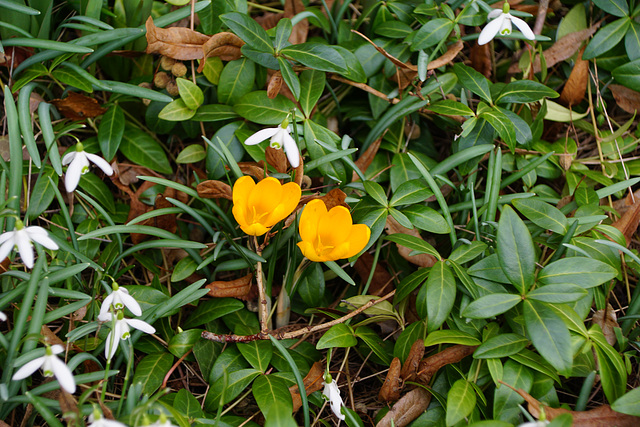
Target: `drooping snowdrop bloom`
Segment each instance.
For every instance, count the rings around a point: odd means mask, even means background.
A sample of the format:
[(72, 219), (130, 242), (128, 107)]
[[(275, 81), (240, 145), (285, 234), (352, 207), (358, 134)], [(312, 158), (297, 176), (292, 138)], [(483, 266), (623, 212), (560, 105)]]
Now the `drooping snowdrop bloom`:
[(543, 420), (537, 420), (539, 421), (528, 422), (521, 424), (517, 427), (546, 427), (549, 423), (549, 421)]
[(282, 123), (275, 128), (269, 128), (261, 130), (257, 132), (245, 140), (245, 145), (255, 145), (260, 143), (270, 137), (270, 145), (272, 148), (279, 149), (283, 148), (292, 167), (297, 168), (300, 163), (300, 155), (298, 147), (294, 139), (290, 135), (292, 128), (286, 118)]
[(112, 285), (112, 293), (105, 298), (102, 303), (99, 315), (102, 316), (109, 312), (111, 305), (116, 310), (121, 310), (125, 308), (129, 309), (134, 315), (139, 316), (142, 314), (142, 310), (138, 302), (131, 296), (126, 288), (119, 286), (115, 281)]
[(89, 423), (88, 427), (127, 427), (126, 424), (122, 423), (118, 421), (106, 419), (97, 409), (94, 409), (93, 413), (89, 415), (88, 419)]
[(103, 322), (109, 322), (112, 324), (112, 328), (107, 337), (105, 347), (105, 357), (109, 360), (113, 357), (118, 347), (120, 340), (127, 340), (130, 336), (130, 327), (134, 328), (149, 334), (155, 333), (156, 329), (144, 321), (137, 319), (125, 319), (123, 310), (119, 310), (116, 315), (110, 312), (98, 315), (98, 319)]
[(148, 427), (177, 427), (169, 421), (164, 413), (161, 413), (158, 419), (158, 420), (151, 424), (144, 424)]
[(6, 321), (7, 319), (6, 313), (5, 315), (4, 313), (0, 311), (0, 321)]
[(14, 247), (17, 247), (23, 262), (28, 268), (32, 268), (34, 264), (34, 257), (33, 242), (38, 243), (48, 249), (56, 250), (59, 249), (58, 245), (48, 236), (48, 232), (43, 228), (38, 226), (33, 226), (25, 227), (22, 221), (16, 219), (14, 231), (6, 232), (0, 235), (0, 260), (4, 260), (10, 253)]
[(50, 377), (55, 376), (62, 388), (69, 393), (73, 394), (76, 389), (76, 384), (72, 372), (63, 361), (59, 359), (56, 355), (65, 351), (62, 345), (54, 345), (52, 346), (47, 346), (45, 356), (40, 357), (28, 362), (19, 369), (12, 377), (13, 380), (21, 380), (33, 374), (38, 368), (42, 367), (43, 373), (45, 377)]
[(502, 10), (498, 9), (493, 10), (488, 14), (488, 18), (492, 19), (481, 32), (478, 41), (478, 45), (483, 45), (489, 42), (497, 35), (508, 35), (512, 33), (512, 22), (520, 30), (526, 39), (533, 40), (535, 39), (535, 35), (525, 21), (512, 15), (509, 13), (510, 7), (508, 2), (505, 2)]
[(109, 176), (113, 175), (113, 169), (107, 161), (97, 155), (85, 152), (84, 149), (83, 144), (78, 142), (76, 145), (76, 151), (68, 153), (63, 157), (62, 162), (63, 165), (69, 165), (65, 177), (65, 187), (68, 193), (74, 192), (80, 180), (80, 177), (89, 171), (89, 167), (90, 161), (100, 168), (103, 172)]
[(338, 386), (335, 380), (332, 380), (330, 375), (326, 375), (324, 381), (325, 381), (324, 386), (323, 394), (329, 402), (332, 410), (338, 419), (345, 420), (345, 415), (341, 413), (341, 408), (344, 404), (342, 399), (340, 393)]

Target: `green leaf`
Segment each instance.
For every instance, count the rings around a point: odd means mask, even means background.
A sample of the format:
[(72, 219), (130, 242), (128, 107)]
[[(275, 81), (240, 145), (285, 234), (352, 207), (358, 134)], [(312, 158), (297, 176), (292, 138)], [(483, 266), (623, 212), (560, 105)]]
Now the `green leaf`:
[(187, 106), (182, 98), (179, 98), (166, 105), (160, 112), (158, 115), (158, 118), (163, 120), (170, 121), (185, 121), (191, 119), (195, 115), (196, 111), (188, 107)]
[(288, 409), (286, 405), (274, 405), (265, 418), (264, 427), (297, 427), (298, 425), (296, 421), (293, 417), (290, 409)]
[(245, 95), (249, 93), (253, 88), (255, 81), (255, 63), (247, 58), (229, 61), (222, 71), (218, 87), (218, 101), (222, 104), (234, 105)]
[(190, 329), (178, 333), (172, 337), (169, 341), (168, 346), (168, 351), (175, 356), (179, 358), (182, 357), (193, 348), (196, 343), (201, 340), (202, 329)]
[(480, 97), (490, 104), (492, 101), (490, 89), (490, 83), (488, 79), (476, 70), (461, 63), (455, 63), (453, 69), (459, 81), (464, 87)]
[(35, 219), (48, 208), (55, 197), (55, 192), (53, 189), (54, 185), (57, 189), (59, 178), (54, 169), (48, 166), (44, 166), (44, 171), (38, 178), (35, 184), (31, 190), (31, 195), (28, 208), (27, 215), (30, 219)]
[(561, 235), (565, 234), (567, 230), (567, 220), (564, 214), (557, 208), (537, 198), (516, 199), (511, 203), (526, 217), (541, 228), (550, 230)]
[(200, 302), (197, 307), (182, 326), (183, 329), (201, 325), (221, 317), (225, 315), (244, 308), (244, 304), (240, 301), (232, 298), (217, 298)]
[(87, 173), (81, 176), (78, 186), (86, 193), (90, 195), (110, 212), (115, 214), (116, 208), (113, 193), (105, 183), (93, 173)]
[(524, 318), (527, 331), (534, 345), (540, 354), (555, 368), (562, 374), (566, 375), (570, 375), (573, 360), (572, 356), (571, 341), (569, 331), (562, 319), (555, 314), (555, 312), (544, 303), (528, 300), (524, 300)]
[(311, 69), (313, 70), (304, 70), (300, 75), (300, 81), (301, 91), (299, 100), (302, 110), (306, 117), (310, 117), (312, 112), (321, 96), (324, 90), (326, 79), (326, 74), (320, 71)]
[(398, 120), (409, 115), (414, 112), (428, 105), (429, 101), (427, 100), (421, 100), (417, 97), (406, 97), (387, 110), (385, 114), (378, 120), (365, 139), (362, 149), (364, 150), (377, 139), (394, 123)]
[(287, 117), (289, 113), (295, 106), (292, 101), (282, 95), (278, 95), (272, 99), (269, 98), (266, 91), (255, 91), (247, 94), (240, 98), (234, 106), (234, 111), (244, 118), (253, 122), (265, 125), (274, 125), (279, 124)]
[(504, 142), (513, 153), (517, 143), (515, 126), (511, 120), (501, 111), (497, 108), (489, 107), (480, 102), (478, 109), (479, 117), (486, 120), (498, 133)]
[(412, 50), (421, 50), (435, 45), (448, 37), (452, 30), (454, 25), (454, 22), (446, 18), (436, 18), (429, 21), (420, 28), (414, 35), (411, 46)]
[(636, 416), (640, 416), (640, 388), (635, 388), (619, 398), (612, 403), (611, 407), (614, 411), (630, 415)]
[(334, 72), (340, 73), (347, 71), (347, 66), (342, 55), (330, 46), (317, 43), (307, 42), (286, 47), (281, 50), (280, 53), (306, 66), (319, 71)]
[(440, 330), (429, 333), (424, 342), (426, 347), (441, 344), (457, 344), (473, 346), (481, 345), (481, 343), (477, 338), (465, 332), (456, 330), (449, 329), (447, 330)]
[[(519, 406), (525, 399), (508, 387), (502, 386), (494, 390), (493, 417), (496, 419), (518, 425), (521, 421), (522, 413)], [(505, 364), (502, 378), (504, 382), (517, 389), (521, 389), (530, 393), (534, 378), (532, 373), (527, 367), (508, 359)]]
[(625, 36), (625, 46), (627, 54), (632, 61), (640, 58), (640, 24), (634, 21), (631, 21), (631, 24)]
[(463, 310), (462, 315), (473, 319), (482, 319), (496, 316), (509, 310), (515, 306), (521, 301), (521, 297), (519, 295), (500, 293), (494, 293), (496, 294), (486, 295), (474, 301)]
[(438, 261), (431, 269), (426, 284), (427, 313), (428, 323), (427, 322), (428, 332), (432, 332), (438, 329), (447, 319), (455, 301), (456, 291), (456, 283), (455, 278), (449, 266), (443, 261)]
[(387, 352), (382, 339), (376, 332), (369, 328), (365, 326), (361, 326), (356, 329), (355, 333), (357, 337), (361, 339), (382, 362), (386, 365), (390, 365), (392, 361), (391, 355)]
[(422, 239), (418, 237), (405, 234), (401, 233), (395, 233), (397, 234), (388, 235), (385, 239), (406, 247), (413, 250), (419, 253), (424, 253), (431, 254), (439, 260), (443, 259), (442, 258), (435, 248), (431, 245)]
[(496, 100), (496, 103), (529, 103), (539, 101), (546, 97), (553, 98), (559, 97), (558, 93), (552, 89), (541, 83), (536, 82), (532, 80), (516, 80), (505, 85)]
[(71, 86), (75, 87), (85, 92), (92, 93), (93, 91), (92, 83), (86, 79), (73, 69), (67, 68), (58, 68), (52, 72), (52, 76), (56, 79), (65, 84)]
[(210, 122), (222, 121), (237, 118), (238, 114), (234, 110), (232, 106), (221, 104), (210, 104), (199, 107), (192, 119), (193, 121)]
[(174, 402), (172, 406), (183, 415), (189, 418), (205, 417), (205, 415), (201, 408), (200, 404), (193, 394), (186, 389), (182, 389), (177, 392)]
[(201, 106), (204, 101), (204, 95), (202, 91), (196, 84), (189, 80), (182, 78), (177, 78), (176, 81), (179, 91), (180, 97), (183, 101), (186, 107), (192, 110), (197, 110)]
[(604, 393), (608, 400), (612, 402), (623, 396), (626, 390), (627, 376), (626, 368), (621, 356), (606, 340), (598, 324), (594, 324), (589, 332), (590, 337), (594, 343), (594, 347), (598, 360), (600, 379)]
[(233, 400), (257, 377), (262, 373), (260, 371), (253, 369), (241, 369), (241, 370), (229, 372), (226, 382), (224, 375), (216, 380), (209, 391), (206, 400), (214, 403), (216, 408), (220, 400), (223, 405)]
[(445, 218), (440, 213), (429, 207), (421, 205), (413, 205), (406, 208), (401, 211), (409, 220), (414, 227), (426, 231), (437, 234), (445, 234), (450, 233), (450, 227)]
[(524, 223), (510, 206), (506, 205), (503, 209), (499, 222), (497, 237), (497, 251), (500, 264), (506, 276), (521, 294), (526, 293), (533, 283), (535, 276), (535, 252), (532, 239), (530, 234)]
[(621, 17), (629, 15), (629, 8), (626, 0), (593, 0), (593, 2), (597, 7), (605, 12), (618, 17)]
[(146, 356), (138, 363), (132, 380), (132, 384), (142, 384), (142, 393), (151, 395), (160, 387), (166, 375), (173, 364), (174, 356), (168, 353), (155, 353)]
[(469, 275), (480, 278), (500, 283), (506, 284), (510, 283), (508, 279), (505, 275), (500, 264), (497, 254), (492, 254), (483, 258), (475, 264), (470, 267), (467, 271)]
[(344, 347), (351, 347), (356, 345), (357, 341), (351, 328), (343, 323), (339, 323), (339, 324), (332, 326), (319, 340), (315, 348), (319, 350), (327, 348)]
[(172, 169), (166, 155), (160, 144), (152, 137), (147, 133), (137, 128), (131, 127), (127, 127), (123, 136), (120, 147), (120, 151), (130, 160), (135, 163), (161, 173), (166, 174), (172, 174)]
[(296, 100), (298, 100), (300, 96), (300, 91), (301, 91), (299, 78), (298, 77), (289, 61), (282, 57), (278, 57), (278, 63), (280, 68), (281, 74), (285, 83), (290, 90)]
[(480, 345), (475, 351), (473, 355), (474, 358), (479, 359), (501, 358), (515, 354), (519, 352), (528, 345), (528, 339), (518, 334), (512, 333), (503, 333), (490, 338)]
[(371, 197), (379, 204), (384, 207), (387, 207), (388, 205), (387, 197), (384, 190), (381, 185), (373, 181), (366, 181), (363, 183), (366, 193)]
[(466, 105), (460, 102), (447, 99), (445, 99), (429, 105), (426, 109), (433, 112), (437, 114), (455, 116), (471, 116), (475, 113)]
[(424, 322), (420, 321), (417, 321), (406, 327), (400, 334), (394, 346), (393, 356), (400, 358), (403, 363), (408, 356), (412, 345), (419, 339), (424, 339)]
[(276, 27), (275, 50), (278, 51), (287, 45), (289, 42), (288, 40), (292, 32), (293, 28), (290, 18), (283, 18), (278, 21)]
[(599, 260), (582, 257), (570, 257), (561, 259), (545, 266), (538, 274), (538, 281), (546, 285), (557, 284), (572, 284), (586, 289), (597, 286), (610, 280), (617, 276), (617, 270), (610, 265)]
[(461, 264), (471, 261), (477, 257), (481, 254), (486, 250), (487, 246), (484, 242), (477, 241), (473, 241), (469, 244), (462, 244), (451, 253), (448, 258), (451, 261)]
[(98, 139), (103, 156), (108, 161), (114, 158), (121, 143), (125, 128), (124, 111), (117, 105), (112, 105), (103, 116), (98, 128)]
[(252, 387), (252, 392), (258, 406), (267, 419), (271, 411), (276, 408), (290, 414), (293, 408), (292, 397), (287, 384), (283, 379), (273, 375), (260, 375), (254, 380)]
[(544, 359), (538, 354), (525, 348), (518, 353), (510, 356), (509, 357), (520, 364), (535, 370), (551, 378), (558, 383), (561, 383), (560, 378), (557, 374), (555, 369)]
[(469, 416), (476, 406), (476, 396), (473, 385), (464, 379), (459, 379), (452, 386), (447, 395), (446, 426), (452, 426)]
[(204, 67), (202, 71), (205, 77), (211, 84), (218, 85), (219, 83), (220, 75), (224, 67), (222, 60), (218, 57), (211, 57), (206, 59)]
[(627, 17), (624, 17), (608, 24), (599, 30), (590, 42), (583, 53), (582, 57), (586, 60), (592, 59), (607, 52), (617, 45), (624, 37), (631, 24), (631, 19)]
[(587, 290), (577, 285), (571, 284), (559, 284), (555, 285), (548, 285), (537, 288), (527, 294), (527, 298), (550, 303), (564, 303), (578, 301), (588, 294)]
[(430, 268), (421, 268), (408, 276), (404, 277), (401, 281), (397, 286), (396, 291), (394, 298), (394, 303), (396, 304), (401, 301), (412, 293), (417, 287), (422, 285), (426, 280), (428, 276)]
[(623, 85), (636, 91), (640, 91), (640, 58), (635, 60), (627, 63), (616, 68), (612, 71), (612, 75), (615, 80), (619, 83)]
[(246, 343), (240, 343), (237, 345), (238, 349), (243, 356), (252, 367), (264, 373), (267, 369), (273, 354), (273, 348), (270, 341), (262, 340), (257, 340)]
[(270, 38), (265, 30), (254, 20), (245, 14), (235, 12), (220, 15), (220, 19), (237, 35), (250, 46), (259, 51), (273, 53), (274, 49)]
[(206, 151), (204, 147), (198, 144), (191, 144), (181, 151), (178, 155), (176, 159), (176, 163), (182, 164), (186, 164), (195, 163), (204, 160), (206, 157)]
[(423, 181), (418, 179), (414, 179), (402, 183), (395, 191), (388, 205), (394, 207), (405, 205), (411, 205), (422, 202), (423, 202), (434, 194)]

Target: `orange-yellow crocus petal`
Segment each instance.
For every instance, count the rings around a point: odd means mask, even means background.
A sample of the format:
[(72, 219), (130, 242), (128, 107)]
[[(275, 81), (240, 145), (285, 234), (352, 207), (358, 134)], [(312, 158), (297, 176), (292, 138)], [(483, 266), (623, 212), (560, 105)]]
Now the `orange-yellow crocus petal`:
[(325, 203), (321, 200), (315, 199), (306, 204), (300, 218), (299, 229), (300, 235), (302, 240), (311, 242), (317, 239), (319, 222), (321, 217), (327, 213), (327, 209)]
[(371, 232), (370, 228), (364, 224), (357, 224), (352, 226), (351, 233), (349, 237), (350, 248), (345, 257), (345, 258), (349, 258), (356, 255), (365, 248), (369, 241), (370, 240)]

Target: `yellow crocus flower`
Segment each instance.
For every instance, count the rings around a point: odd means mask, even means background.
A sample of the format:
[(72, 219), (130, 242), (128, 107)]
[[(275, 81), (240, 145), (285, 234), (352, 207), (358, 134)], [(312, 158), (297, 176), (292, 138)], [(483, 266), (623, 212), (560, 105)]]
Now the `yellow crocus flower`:
[(352, 257), (360, 252), (365, 247), (369, 240), (371, 232), (369, 226), (362, 224), (353, 225), (350, 211), (342, 206), (337, 206), (329, 210), (321, 199), (314, 199), (306, 205), (300, 218), (299, 231), (302, 241), (297, 244), (305, 257), (314, 262), (334, 261), (340, 259)]
[(250, 176), (243, 176), (237, 180), (234, 185), (232, 194), (233, 204), (232, 214), (244, 232), (249, 235), (260, 236), (269, 231), (271, 227), (291, 214), (299, 203), (301, 196), (301, 189), (299, 185), (292, 182), (282, 185), (279, 180), (272, 177), (267, 177), (256, 184)]

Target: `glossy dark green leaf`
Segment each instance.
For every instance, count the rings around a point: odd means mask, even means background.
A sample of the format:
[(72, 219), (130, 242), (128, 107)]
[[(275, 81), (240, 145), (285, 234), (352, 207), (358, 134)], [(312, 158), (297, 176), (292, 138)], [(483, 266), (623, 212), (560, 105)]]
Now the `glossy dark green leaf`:
[(543, 229), (547, 229), (562, 235), (567, 232), (567, 220), (564, 214), (557, 208), (537, 198), (531, 198), (513, 200), (513, 205), (528, 219)]
[(286, 85), (290, 90), (296, 100), (299, 100), (301, 91), (299, 78), (293, 69), (293, 67), (289, 61), (281, 57), (278, 57), (278, 62), (280, 69), (281, 74), (284, 81)]
[(489, 318), (505, 312), (517, 305), (522, 300), (519, 295), (500, 293), (497, 293), (481, 297), (470, 304), (463, 310), (462, 315), (469, 318), (480, 319)]
[(498, 227), (497, 246), (498, 258), (501, 266), (506, 276), (522, 295), (531, 287), (535, 278), (535, 252), (532, 239), (526, 226), (513, 209), (508, 205), (503, 208)]
[(486, 120), (498, 133), (504, 142), (513, 153), (517, 143), (515, 126), (511, 120), (501, 111), (497, 108), (493, 108), (485, 106), (485, 108), (481, 108), (482, 104), (478, 108), (479, 117)]
[(195, 115), (196, 111), (188, 107), (187, 106), (182, 98), (173, 101), (165, 106), (159, 113), (158, 118), (163, 120), (170, 121), (185, 121), (191, 119)]
[(98, 127), (98, 139), (103, 156), (108, 161), (114, 158), (120, 146), (124, 134), (125, 126), (124, 111), (117, 105), (112, 105), (103, 116)]
[(245, 343), (240, 343), (237, 345), (238, 349), (243, 356), (252, 367), (264, 373), (266, 371), (273, 354), (273, 347), (270, 341), (264, 340), (257, 340)]
[(496, 99), (496, 103), (528, 103), (540, 101), (544, 98), (555, 98), (559, 96), (557, 92), (543, 84), (530, 80), (517, 80), (506, 84)]
[(447, 99), (445, 99), (429, 105), (426, 109), (433, 112), (437, 114), (455, 116), (469, 116), (474, 115), (474, 112), (466, 105), (460, 102)]
[(137, 128), (129, 127), (125, 129), (120, 146), (120, 151), (130, 160), (135, 163), (161, 173), (168, 174), (172, 174), (172, 169), (167, 157), (161, 145), (152, 137), (147, 133)]
[(281, 50), (281, 54), (298, 62), (304, 65), (319, 71), (334, 72), (340, 73), (346, 71), (347, 66), (341, 54), (330, 46), (322, 44), (307, 42), (286, 47)]
[(455, 301), (456, 291), (456, 283), (455, 278), (449, 266), (443, 261), (438, 261), (430, 270), (426, 283), (427, 313), (428, 321), (427, 325), (429, 333), (438, 329), (447, 319)]
[(446, 18), (436, 18), (429, 21), (420, 28), (414, 35), (411, 46), (412, 50), (419, 50), (434, 46), (449, 36), (454, 26), (454, 22)]
[(59, 178), (54, 169), (48, 166), (45, 166), (42, 175), (39, 176), (31, 191), (31, 195), (28, 207), (27, 216), (31, 219), (35, 219), (48, 208), (55, 197), (55, 192), (52, 187), (57, 187)]
[(167, 350), (175, 356), (179, 358), (185, 355), (188, 351), (192, 350), (195, 344), (201, 339), (202, 329), (190, 329), (178, 333), (171, 338)]
[(429, 273), (429, 268), (421, 268), (408, 276), (407, 276), (401, 280), (396, 289), (396, 293), (394, 297), (394, 304), (401, 301), (408, 296), (418, 287), (425, 283)]
[(425, 202), (427, 198), (431, 197), (433, 193), (423, 181), (418, 179), (403, 182), (394, 192), (389, 203), (389, 205), (394, 207), (411, 204), (412, 205), (418, 203)]
[[(494, 390), (493, 414), (493, 418), (516, 425), (520, 424), (522, 415), (519, 405), (523, 403), (524, 399), (517, 393), (508, 387), (502, 386)], [(526, 367), (509, 359), (504, 365), (503, 377), (503, 381), (508, 384), (517, 389), (521, 389), (526, 392), (530, 392), (534, 381), (533, 373)]]
[(293, 28), (291, 20), (288, 18), (283, 18), (278, 21), (276, 27), (275, 50), (278, 51), (287, 45), (289, 42), (288, 40), (292, 32)]
[(221, 104), (210, 104), (199, 107), (192, 119), (192, 120), (196, 121), (207, 122), (211, 122), (222, 121), (237, 118), (238, 114), (234, 110), (232, 106)]
[(518, 334), (510, 333), (502, 333), (487, 340), (476, 349), (473, 355), (474, 358), (479, 359), (502, 358), (519, 352), (528, 345), (528, 339)]
[(301, 91), (299, 100), (302, 110), (306, 117), (310, 117), (311, 114), (322, 94), (325, 86), (326, 76), (323, 72), (316, 70), (305, 70), (299, 75), (300, 81)]
[(116, 209), (113, 193), (105, 183), (93, 173), (89, 172), (81, 176), (78, 186), (82, 190), (96, 200), (110, 212), (114, 213)]
[(415, 204), (403, 209), (401, 212), (407, 217), (413, 226), (421, 230), (437, 234), (445, 234), (450, 233), (450, 227), (445, 218), (440, 213), (429, 207)]
[(640, 388), (636, 388), (631, 390), (616, 400), (611, 404), (611, 407), (614, 411), (638, 417), (640, 417)]
[(196, 84), (191, 81), (184, 78), (177, 78), (176, 81), (179, 91), (180, 97), (188, 109), (197, 110), (201, 106), (204, 101), (204, 95), (202, 91)]
[(527, 299), (524, 302), (524, 318), (527, 331), (534, 345), (540, 354), (555, 368), (561, 373), (566, 375), (570, 375), (572, 366), (573, 356), (569, 331), (562, 319), (555, 314), (555, 312), (544, 303)]
[(56, 79), (65, 84), (71, 86), (75, 87), (85, 92), (91, 93), (93, 90), (92, 83), (86, 79), (84, 77), (74, 70), (69, 68), (58, 68), (52, 72), (52, 76)]
[(359, 326), (355, 331), (356, 336), (361, 339), (374, 354), (386, 365), (390, 365), (392, 359), (392, 355), (387, 352), (381, 337), (373, 330), (365, 326)]
[(545, 285), (558, 284), (571, 284), (585, 288), (595, 287), (612, 279), (617, 276), (617, 271), (611, 265), (595, 259), (590, 259), (583, 257), (570, 257), (561, 259), (545, 266), (538, 274), (538, 280)]
[(461, 63), (455, 63), (453, 69), (459, 81), (464, 87), (480, 97), (487, 102), (491, 103), (492, 99), (490, 89), (490, 83), (488, 79), (476, 70)]
[(597, 7), (610, 14), (619, 17), (625, 16), (629, 14), (629, 9), (628, 4), (626, 0), (593, 0), (593, 2)]
[(604, 26), (595, 34), (586, 48), (582, 55), (584, 60), (592, 59), (609, 51), (621, 41), (625, 36), (631, 24), (631, 20), (627, 17), (623, 17)]
[(395, 233), (397, 234), (387, 235), (386, 239), (413, 250), (420, 253), (424, 253), (432, 255), (438, 259), (442, 259), (440, 255), (434, 247), (422, 239), (418, 237), (400, 233)]
[(400, 358), (403, 363), (409, 354), (411, 348), (417, 339), (423, 339), (425, 331), (424, 322), (418, 321), (407, 326), (400, 334), (394, 346), (393, 356)]
[(247, 58), (229, 61), (222, 71), (218, 87), (218, 101), (223, 104), (234, 105), (245, 95), (252, 91), (255, 81), (255, 63)]
[(132, 381), (133, 384), (142, 384), (142, 393), (152, 395), (161, 385), (165, 376), (173, 364), (174, 356), (168, 353), (155, 353), (146, 356), (138, 363)]
[(319, 340), (316, 347), (319, 350), (327, 348), (346, 347), (351, 347), (356, 345), (357, 341), (351, 328), (343, 323), (338, 324), (333, 326), (328, 330), (324, 334)]
[(625, 46), (627, 54), (632, 61), (640, 58), (640, 24), (633, 20), (625, 36)]
[(220, 16), (220, 19), (237, 35), (241, 38), (249, 45), (257, 50), (270, 53), (274, 52), (272, 41), (266, 32), (255, 20), (248, 16), (248, 15), (236, 12), (232, 12)]
[(241, 309), (245, 306), (241, 301), (231, 298), (217, 298), (200, 302), (198, 306), (184, 323), (181, 327), (183, 328), (190, 328), (194, 326), (199, 326), (233, 312)]
[(539, 287), (528, 293), (527, 298), (533, 299), (539, 301), (551, 303), (564, 303), (577, 301), (584, 297), (588, 294), (587, 290), (578, 285), (565, 283), (565, 284), (548, 285)]
[(448, 259), (455, 262), (459, 264), (463, 264), (467, 262), (471, 261), (477, 257), (485, 251), (487, 247), (486, 243), (475, 240), (467, 244), (462, 244), (457, 248), (449, 255)]
[(253, 122), (265, 125), (276, 125), (281, 123), (295, 106), (292, 101), (282, 95), (278, 95), (272, 99), (268, 97), (266, 91), (255, 91), (247, 94), (240, 98), (234, 106), (234, 111), (244, 118)]
[(205, 148), (201, 145), (195, 144), (191, 144), (183, 149), (178, 155), (176, 159), (176, 163), (182, 164), (186, 164), (195, 163), (204, 160), (206, 157), (206, 152)]
[(218, 378), (212, 386), (207, 396), (207, 401), (210, 402), (217, 407), (218, 403), (226, 404), (234, 399), (257, 377), (262, 373), (260, 371), (253, 369), (243, 369), (235, 371), (231, 371), (225, 376)]
[(186, 417), (191, 418), (204, 417), (204, 412), (202, 411), (200, 403), (198, 401), (190, 391), (186, 389), (182, 389), (178, 391), (173, 402), (173, 407), (183, 415)]
[(469, 416), (476, 406), (476, 394), (474, 388), (471, 383), (463, 379), (458, 379), (452, 386), (447, 394), (446, 417), (446, 422), (447, 426), (452, 426)]
[(286, 412), (291, 413), (293, 406), (291, 394), (286, 383), (283, 379), (273, 375), (259, 375), (254, 381), (252, 385), (252, 392), (258, 406), (266, 418), (269, 418), (269, 414), (274, 408), (279, 407)]
[(445, 329), (432, 332), (428, 334), (424, 342), (426, 347), (441, 344), (457, 344), (473, 346), (480, 345), (481, 342), (475, 337), (465, 332), (451, 329)]
[(363, 182), (366, 193), (371, 197), (379, 204), (385, 208), (388, 204), (387, 197), (385, 191), (381, 185), (373, 181), (367, 181)]
[(510, 283), (501, 266), (497, 254), (492, 254), (481, 259), (481, 260), (469, 267), (468, 272), (471, 276), (506, 284)]

